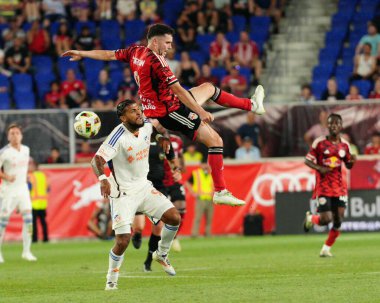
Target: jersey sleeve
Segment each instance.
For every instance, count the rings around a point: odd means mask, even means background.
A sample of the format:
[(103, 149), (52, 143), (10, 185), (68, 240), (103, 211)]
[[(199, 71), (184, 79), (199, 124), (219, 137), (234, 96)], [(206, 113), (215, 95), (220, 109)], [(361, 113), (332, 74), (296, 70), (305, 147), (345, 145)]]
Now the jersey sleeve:
[(152, 67), (153, 71), (157, 76), (160, 80), (160, 81), (165, 83), (169, 86), (177, 82), (178, 82), (178, 80), (171, 70), (165, 58), (157, 54), (154, 60), (152, 60)]
[(119, 49), (115, 51), (115, 56), (117, 60), (129, 63), (131, 57), (134, 49), (134, 47), (129, 47), (125, 49)]
[(317, 163), (317, 153), (318, 143), (314, 143), (316, 142), (314, 141), (309, 150), (309, 151), (306, 156), (305, 159), (310, 161), (314, 163)]
[(96, 155), (100, 156), (107, 162), (114, 158), (118, 153), (120, 148), (122, 135), (124, 134), (125, 130), (123, 127), (116, 127), (103, 143), (98, 150), (96, 154)]

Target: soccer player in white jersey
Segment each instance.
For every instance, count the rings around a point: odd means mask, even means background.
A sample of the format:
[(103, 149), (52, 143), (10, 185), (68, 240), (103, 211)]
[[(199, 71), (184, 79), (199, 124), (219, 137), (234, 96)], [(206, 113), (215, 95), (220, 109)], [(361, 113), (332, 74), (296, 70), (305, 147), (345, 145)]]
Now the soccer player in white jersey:
[(13, 211), (17, 208), (20, 212), (23, 218), (23, 227), (22, 231), (23, 249), (22, 258), (28, 261), (36, 261), (37, 259), (31, 252), (32, 218), (32, 208), (30, 196), (27, 183), (27, 176), (30, 152), (28, 147), (22, 144), (23, 135), (21, 127), (16, 124), (9, 124), (7, 131), (7, 135), (9, 144), (0, 150), (0, 178), (2, 179), (1, 188), (1, 192), (2, 200), (0, 212), (0, 263), (4, 262), (1, 249), (6, 227), (8, 225), (9, 219)]
[[(158, 248), (153, 254), (153, 259), (160, 263), (167, 274), (172, 275), (176, 274), (167, 257), (172, 243), (180, 224), (180, 215), (171, 202), (148, 181), (149, 164), (148, 159), (150, 144), (150, 140), (153, 129), (152, 123), (144, 121), (143, 114), (137, 103), (131, 100), (126, 100), (119, 103), (117, 107), (117, 114), (122, 123), (114, 129), (98, 150), (91, 163), (94, 171), (100, 182), (102, 196), (110, 199), (111, 216), (115, 235), (115, 244), (109, 254), (109, 265), (105, 290), (113, 290), (117, 288), (119, 269), (123, 261), (125, 251), (131, 239), (131, 226), (136, 212), (143, 212), (153, 221), (160, 220), (164, 223)], [(159, 135), (158, 141), (167, 152), (170, 143), (168, 139)], [(104, 174), (104, 166), (107, 162), (112, 172), (109, 178)]]

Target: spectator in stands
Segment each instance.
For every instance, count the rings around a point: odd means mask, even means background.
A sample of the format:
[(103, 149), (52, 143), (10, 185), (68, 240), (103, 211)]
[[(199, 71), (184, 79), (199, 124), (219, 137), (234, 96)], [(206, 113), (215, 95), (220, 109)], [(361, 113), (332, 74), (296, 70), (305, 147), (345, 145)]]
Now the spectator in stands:
[(375, 25), (370, 21), (367, 28), (368, 30), (368, 34), (362, 37), (358, 44), (356, 48), (356, 53), (357, 55), (361, 53), (364, 46), (364, 44), (369, 43), (371, 46), (371, 55), (377, 58), (380, 54), (380, 46), (379, 48), (380, 40), (380, 34), (378, 34), (378, 31)]
[(65, 17), (66, 15), (65, 5), (65, 1), (57, 0), (42, 0), (42, 9), (44, 13), (44, 16), (48, 18), (51, 22), (53, 22), (60, 19)]
[(0, 2), (0, 23), (6, 23), (10, 21), (12, 19), (16, 18), (17, 11), (20, 9), (20, 5), (19, 1), (9, 0), (4, 0)]
[(197, 2), (185, 6), (185, 9), (181, 13), (179, 17), (176, 22), (177, 26), (177, 30), (179, 42), (182, 50), (191, 50), (196, 48), (196, 29), (198, 26), (198, 13)]
[(7, 76), (5, 77), (10, 77), (12, 74), (12, 72), (5, 67), (5, 54), (3, 50), (1, 48), (0, 51), (0, 75)]
[(356, 55), (354, 59), (354, 69), (353, 74), (350, 79), (351, 80), (371, 80), (374, 73), (375, 73), (376, 69), (376, 61), (377, 61), (376, 57), (371, 55), (371, 44), (369, 43), (365, 43), (362, 47), (362, 53)]
[(90, 1), (88, 0), (71, 0), (70, 3), (70, 8), (71, 16), (77, 21), (85, 22), (89, 20), (91, 6), (90, 5)]
[(255, 0), (255, 4), (254, 13), (257, 16), (269, 16), (273, 19), (274, 23), (274, 28), (273, 32), (278, 33), (279, 28), (279, 24), (282, 17), (286, 2), (286, 0)]
[(256, 117), (254, 113), (252, 112), (247, 112), (246, 116), (247, 120), (247, 122), (242, 124), (238, 129), (235, 138), (236, 143), (240, 148), (243, 144), (243, 138), (250, 137), (253, 144), (253, 145), (260, 149), (261, 149), (262, 145), (261, 126), (256, 122)]
[(66, 22), (62, 22), (59, 26), (57, 33), (54, 37), (54, 41), (56, 53), (59, 56), (66, 51), (72, 48), (72, 45), (73, 41), (71, 35), (68, 28), (68, 24)]
[(98, 80), (95, 87), (95, 99), (92, 103), (92, 107), (96, 109), (112, 109), (114, 108), (114, 104), (113, 99), (115, 99), (116, 95), (110, 80), (109, 77), (108, 72), (104, 69), (100, 71)]
[(315, 98), (313, 94), (312, 95), (312, 90), (310, 85), (308, 84), (304, 84), (303, 86), (302, 84), (301, 91), (299, 101), (302, 102), (309, 103), (316, 100), (315, 99)]
[(370, 93), (369, 98), (372, 99), (380, 99), (380, 78), (378, 78), (375, 83), (374, 90)]
[(41, 26), (40, 26), (40, 21), (36, 20), (35, 21), (34, 20), (30, 29), (27, 33), (27, 41), (29, 49), (29, 50), (32, 54), (33, 55), (40, 55), (45, 54), (49, 51), (50, 45), (50, 37), (48, 32)]
[(261, 158), (260, 149), (253, 145), (253, 143), (251, 137), (246, 136), (248, 137), (244, 137), (242, 141), (242, 145), (236, 150), (235, 154), (235, 158), (238, 160), (247, 160), (256, 161), (260, 159)]
[(240, 97), (244, 96), (246, 92), (248, 87), (247, 83), (246, 78), (239, 73), (240, 67), (239, 65), (235, 65), (230, 69), (229, 74), (222, 78), (221, 83), (221, 89), (230, 92), (235, 95), (239, 97)]
[(152, 0), (141, 0), (139, 4), (141, 15), (140, 17), (142, 21), (143, 21), (147, 24), (153, 23), (157, 23), (160, 19), (160, 18), (157, 13), (157, 5), (156, 1)]
[(2, 32), (2, 43), (4, 51), (8, 50), (9, 48), (13, 46), (14, 38), (13, 34), (10, 29), (4, 29)]
[(31, 57), (29, 52), (25, 44), (23, 37), (17, 36), (14, 41), (14, 45), (6, 51), (5, 56), (6, 68), (16, 73), (27, 73), (30, 71), (31, 63)]
[(87, 95), (85, 86), (83, 81), (76, 79), (75, 71), (72, 69), (68, 69), (66, 73), (66, 80), (61, 83), (61, 90), (65, 99), (65, 105), (70, 108), (84, 107), (88, 107), (89, 105), (86, 100)]
[(91, 32), (88, 26), (83, 26), (80, 33), (75, 40), (74, 45), (78, 50), (84, 50), (86, 51), (95, 49), (99, 49), (100, 45), (99, 41), (95, 37)]
[(332, 101), (340, 100), (344, 100), (345, 98), (342, 92), (339, 91), (337, 85), (336, 80), (333, 78), (328, 79), (327, 88), (322, 95), (321, 100)]
[(166, 60), (171, 70), (175, 75), (178, 79), (180, 61), (176, 59), (175, 58), (175, 53), (176, 51), (174, 47), (172, 49), (168, 50), (166, 58)]
[(64, 163), (64, 161), (60, 154), (60, 150), (56, 147), (52, 147), (50, 153), (49, 157), (46, 159), (46, 163), (49, 164), (53, 164)]
[(364, 154), (368, 155), (372, 154), (373, 155), (380, 155), (380, 133), (374, 133), (371, 137), (371, 141), (365, 148)]
[(310, 128), (307, 131), (304, 135), (304, 141), (308, 144), (306, 145), (311, 146), (312, 142), (317, 138), (321, 136), (327, 136), (329, 133), (327, 126), (328, 114), (326, 111), (322, 110), (319, 115), (319, 123), (314, 125)]
[(106, 20), (110, 20), (112, 17), (112, 0), (96, 0), (96, 5), (97, 9), (95, 13), (96, 17), (96, 19)]
[(196, 61), (190, 59), (189, 53), (185, 51), (181, 52), (181, 58), (178, 71), (178, 78), (181, 83), (184, 87), (190, 88), (195, 86), (196, 82), (199, 78), (200, 76), (200, 72), (199, 67)]
[(136, 15), (137, 6), (135, 0), (117, 0), (116, 8), (117, 10), (117, 20), (118, 20), (120, 24), (124, 24), (125, 21), (135, 19)]
[(215, 86), (219, 86), (219, 79), (211, 74), (211, 69), (209, 65), (207, 64), (203, 64), (201, 70), (201, 75), (196, 82), (196, 86), (198, 86), (202, 84), (207, 82), (211, 83)]
[(360, 95), (358, 87), (354, 85), (350, 85), (349, 92), (345, 99), (347, 100), (354, 101), (365, 99)]
[(352, 156), (353, 155), (357, 155), (359, 154), (359, 150), (357, 146), (353, 143), (352, 142), (351, 137), (346, 133), (342, 133), (340, 134), (341, 138), (342, 138), (349, 142), (349, 144)]
[(231, 65), (231, 46), (230, 44), (225, 37), (225, 36), (222, 32), (218, 32), (215, 41), (212, 42), (210, 46), (210, 66), (213, 67), (222, 66), (226, 68), (226, 69), (230, 69)]
[(2, 34), (3, 40), (4, 50), (6, 51), (11, 47), (14, 45), (14, 40), (17, 38), (21, 38), (23, 43), (26, 36), (25, 32), (21, 27), (17, 19), (16, 18), (12, 18), (9, 22), (9, 28), (3, 30)]
[(209, 1), (204, 2), (205, 9), (204, 10), (205, 26), (207, 30), (208, 33), (213, 33), (217, 31), (221, 32), (226, 33), (233, 30), (233, 24), (230, 15), (223, 9), (217, 9), (213, 0)]
[(50, 90), (45, 96), (45, 104), (46, 108), (67, 108), (66, 104), (65, 103), (65, 99), (63, 94), (60, 89), (60, 86), (58, 81), (53, 81), (50, 86)]
[(26, 0), (28, 1), (23, 1), (22, 6), (22, 10), (25, 20), (30, 23), (31, 22), (38, 20), (40, 20), (41, 16), (40, 12), (41, 10), (41, 2), (37, 0)]
[(203, 155), (197, 149), (196, 145), (192, 142), (187, 146), (186, 150), (183, 155), (183, 160), (184, 158), (185, 165), (192, 164), (197, 164), (201, 163), (203, 159)]
[(254, 0), (231, 0), (231, 4), (232, 12), (233, 15), (240, 15), (244, 16), (248, 19), (252, 14), (253, 16), (255, 5)]
[(252, 40), (251, 40), (247, 31), (242, 31), (240, 34), (240, 40), (234, 46), (233, 53), (233, 57), (236, 62), (241, 66), (251, 68), (255, 77), (255, 82), (259, 82), (262, 70), (262, 63), (259, 56), (259, 50), (257, 44)]
[(137, 94), (138, 88), (136, 83), (132, 75), (131, 71), (129, 67), (125, 67), (123, 71), (123, 81), (119, 84), (118, 91), (118, 99), (121, 100), (130, 99), (134, 99)]
[(82, 141), (81, 145), (80, 150), (75, 156), (75, 163), (90, 163), (95, 154), (91, 149), (90, 143), (86, 141)]

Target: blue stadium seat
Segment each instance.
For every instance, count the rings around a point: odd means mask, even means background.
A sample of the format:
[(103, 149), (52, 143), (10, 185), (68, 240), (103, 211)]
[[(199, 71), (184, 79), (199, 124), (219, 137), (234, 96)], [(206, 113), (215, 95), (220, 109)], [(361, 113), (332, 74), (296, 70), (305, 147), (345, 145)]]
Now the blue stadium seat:
[(336, 77), (337, 86), (339, 91), (341, 92), (345, 95), (347, 95), (349, 90), (349, 85), (348, 80), (349, 79), (345, 78)]
[(162, 10), (164, 17), (164, 23), (174, 27), (175, 24), (177, 19), (184, 8), (184, 1), (182, 0), (167, 0), (163, 3)]
[(211, 69), (211, 75), (212, 75), (218, 78), (219, 80), (220, 81), (223, 77), (227, 75), (227, 70), (223, 67), (216, 67)]
[(136, 19), (134, 20), (130, 20), (125, 22), (124, 26), (125, 32), (125, 45), (127, 46), (131, 45), (137, 41), (141, 40), (144, 36), (146, 27), (145, 23), (141, 20), (140, 19)]
[(230, 45), (233, 45), (239, 41), (240, 37), (239, 33), (233, 32), (233, 31), (231, 32), (227, 32), (225, 36), (227, 40), (232, 44)]
[(111, 82), (114, 89), (114, 91), (118, 92), (117, 91), (119, 85), (123, 80), (124, 76), (123, 75), (123, 71), (121, 70), (116, 70), (112, 72), (111, 71), (110, 76)]
[(13, 74), (11, 78), (12, 78), (12, 82), (14, 91), (17, 92), (25, 92), (30, 94), (33, 90), (33, 83), (32, 76), (28, 74)]
[(335, 74), (336, 78), (343, 78), (348, 79), (351, 75), (353, 71), (353, 66), (351, 65), (341, 65), (337, 67), (336, 70)]
[(32, 56), (32, 63), (33, 67), (35, 70), (35, 72), (45, 74), (49, 74), (53, 73), (53, 62), (50, 56), (39, 55), (36, 55)]
[(334, 65), (329, 65), (325, 64), (323, 65), (319, 65), (315, 67), (314, 68), (312, 74), (313, 81), (319, 81), (321, 82), (330, 78), (333, 73), (334, 67)]
[(87, 26), (92, 34), (95, 35), (96, 33), (96, 24), (92, 21), (79, 21), (75, 23), (75, 30), (78, 36), (80, 34), (83, 27)]
[(249, 20), (251, 30), (256, 28), (267, 29), (269, 30), (270, 24), (271, 22), (270, 17), (264, 16), (251, 16)]
[(99, 60), (95, 60), (87, 58), (84, 58), (82, 62), (83, 62), (83, 64), (85, 72), (90, 71), (99, 71), (105, 67), (104, 61)]
[(110, 50), (116, 50), (122, 48), (122, 42), (120, 38), (119, 34), (116, 35), (104, 36), (101, 38), (101, 42), (103, 49)]
[(248, 85), (251, 83), (252, 72), (250, 68), (246, 67), (240, 67), (239, 72), (242, 76), (244, 76), (246, 80)]
[(351, 21), (352, 15), (341, 13), (343, 12), (338, 11), (337, 13), (333, 15), (331, 23), (331, 28), (333, 29), (338, 26), (344, 26), (348, 28), (349, 22)]
[(206, 54), (209, 54), (209, 50), (211, 42), (213, 42), (215, 39), (215, 35), (213, 34), (206, 34), (202, 35), (197, 35), (196, 40), (197, 43), (201, 51), (202, 51)]
[(56, 77), (54, 73), (48, 74), (38, 73), (34, 75), (35, 83), (36, 83), (37, 91), (39, 98), (42, 100), (47, 92), (50, 91), (50, 83), (56, 80)]
[(14, 95), (14, 99), (16, 106), (17, 109), (35, 109), (36, 107), (36, 103), (35, 96), (33, 93), (27, 92), (15, 92)]
[(196, 62), (198, 64), (199, 68), (206, 62), (206, 56), (203, 52), (199, 51), (190, 51), (189, 54), (190, 58)]
[(59, 57), (58, 60), (57, 64), (60, 77), (62, 78), (60, 79), (66, 79), (66, 73), (68, 69), (73, 69), (75, 72), (77, 78), (80, 79), (82, 78), (79, 68), (79, 63), (76, 61), (69, 61), (69, 58), (67, 57)]
[(102, 47), (105, 49), (112, 50), (118, 49), (122, 47), (122, 45), (120, 37), (120, 28), (119, 23), (115, 20), (103, 20), (100, 24), (100, 34)]
[(340, 48), (334, 47), (328, 47), (321, 49), (319, 55), (319, 62), (326, 61), (335, 61), (338, 59), (340, 51)]
[(123, 71), (124, 66), (123, 62), (115, 60), (116, 61), (110, 61), (108, 65), (108, 68), (110, 72), (117, 70), (121, 71), (122, 69)]
[(1, 74), (0, 75), (0, 87), (5, 87), (9, 88), (9, 81), (7, 77)]
[(311, 85), (312, 86), (312, 90), (313, 94), (316, 98), (318, 100), (320, 100), (323, 92), (326, 90), (327, 79), (325, 80), (317, 81), (313, 81)]
[(232, 15), (233, 30), (235, 33), (239, 33), (247, 29), (246, 19), (244, 16), (238, 15), (234, 15), (233, 17)]
[(350, 84), (357, 86), (359, 90), (361, 95), (365, 98), (367, 98), (372, 88), (373, 84), (371, 81), (367, 80), (358, 80), (354, 81)]
[(250, 38), (254, 41), (259, 44), (262, 44), (266, 42), (269, 36), (269, 31), (251, 31), (250, 34)]
[(371, 9), (372, 10), (362, 10), (354, 14), (353, 19), (354, 24), (360, 24), (364, 23), (365, 24), (374, 17), (375, 13), (375, 10)]
[(8, 93), (9, 92), (0, 92), (0, 110), (6, 110), (10, 109), (10, 97)]

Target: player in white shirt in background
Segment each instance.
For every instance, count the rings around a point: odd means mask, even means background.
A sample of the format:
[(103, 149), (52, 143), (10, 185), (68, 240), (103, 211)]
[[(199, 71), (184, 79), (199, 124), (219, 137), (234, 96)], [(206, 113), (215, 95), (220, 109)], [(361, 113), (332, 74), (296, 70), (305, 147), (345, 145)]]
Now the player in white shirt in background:
[[(119, 273), (119, 269), (123, 261), (125, 251), (131, 239), (131, 226), (136, 212), (145, 213), (152, 221), (160, 220), (164, 223), (158, 248), (153, 254), (153, 259), (160, 263), (167, 274), (172, 275), (176, 274), (167, 257), (172, 243), (180, 224), (180, 215), (169, 199), (153, 187), (147, 178), (149, 167), (148, 159), (151, 135), (153, 130), (152, 124), (144, 121), (143, 113), (136, 102), (131, 100), (126, 100), (119, 103), (117, 107), (117, 114), (122, 123), (114, 129), (98, 150), (91, 163), (94, 171), (100, 181), (102, 195), (106, 198), (110, 198), (111, 215), (115, 237), (115, 244), (109, 254), (109, 265), (105, 290), (116, 290)], [(162, 136), (157, 135), (159, 142), (168, 153), (170, 141)], [(104, 173), (104, 166), (108, 161), (111, 171), (111, 175), (108, 179)]]
[(36, 261), (37, 259), (31, 252), (32, 218), (32, 206), (27, 181), (27, 176), (30, 153), (29, 147), (21, 144), (23, 139), (22, 130), (20, 126), (16, 124), (9, 124), (7, 131), (7, 135), (9, 144), (0, 150), (0, 178), (2, 179), (1, 188), (0, 187), (2, 200), (0, 212), (0, 263), (4, 262), (1, 249), (6, 227), (8, 225), (10, 216), (15, 209), (18, 209), (23, 219), (22, 237), (23, 241), (23, 247), (22, 258), (28, 261)]

